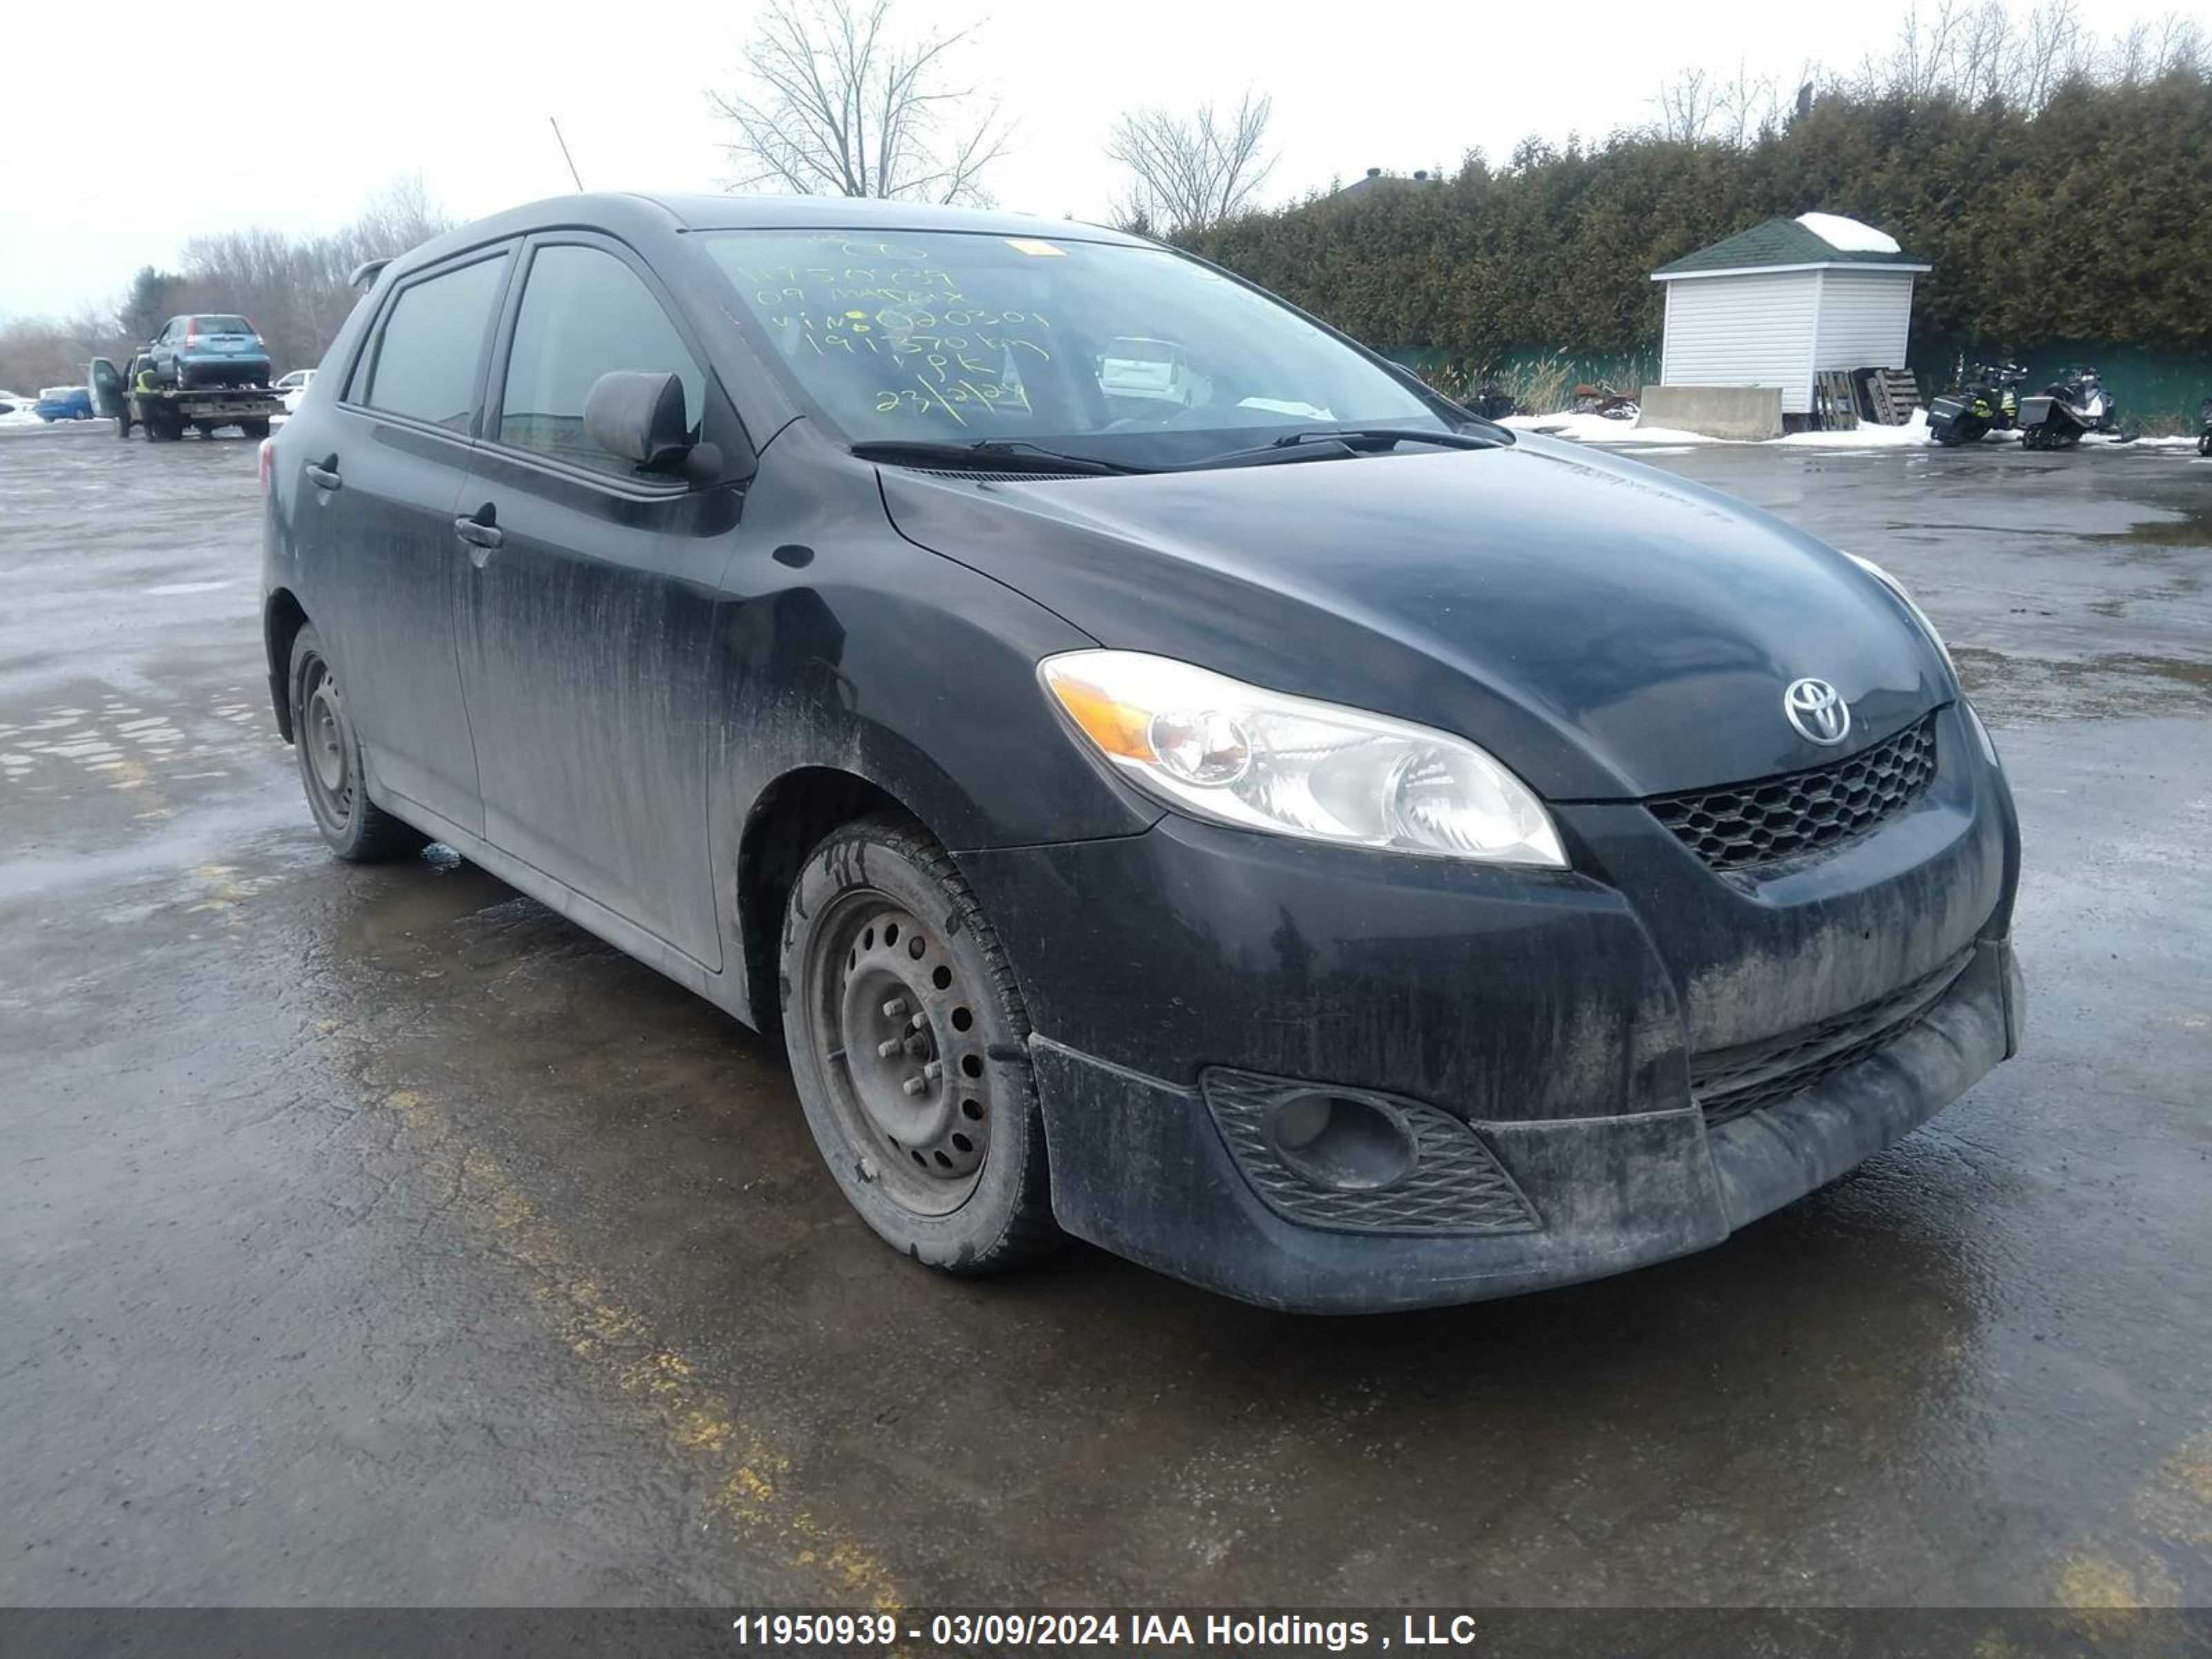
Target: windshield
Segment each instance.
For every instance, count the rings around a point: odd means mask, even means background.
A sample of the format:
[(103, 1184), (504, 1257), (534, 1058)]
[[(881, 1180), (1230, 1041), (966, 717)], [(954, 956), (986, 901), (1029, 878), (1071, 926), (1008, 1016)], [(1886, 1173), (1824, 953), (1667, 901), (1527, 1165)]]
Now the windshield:
[(1158, 248), (969, 233), (738, 230), (701, 237), (731, 280), (771, 356), (848, 442), (970, 443), (995, 439), (1131, 465), (1170, 465), (1297, 431), (1353, 425), (1440, 432), (1446, 423), (1391, 374), (1287, 308), (1196, 262)]

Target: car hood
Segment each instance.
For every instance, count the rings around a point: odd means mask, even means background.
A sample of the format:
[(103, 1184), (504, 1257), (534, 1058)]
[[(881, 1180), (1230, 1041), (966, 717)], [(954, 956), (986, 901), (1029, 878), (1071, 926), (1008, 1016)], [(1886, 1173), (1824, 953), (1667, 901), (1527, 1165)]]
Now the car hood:
[[(1173, 655), (1272, 689), (1367, 708), (1461, 733), (1482, 744), (1553, 800), (1638, 798), (1827, 764), (1899, 729), (1951, 695), (1942, 662), (1894, 595), (1836, 550), (1742, 503), (1633, 461), (1526, 435), (1498, 450), (1398, 454), (1204, 471), (1067, 480), (957, 477), (886, 467), (879, 473), (891, 521), (908, 539), (983, 571), (1042, 604), (1107, 646)], [(1852, 726), (1841, 745), (1820, 746), (1797, 733), (1784, 714), (1784, 691), (1801, 676), (1826, 679), (1850, 705)]]

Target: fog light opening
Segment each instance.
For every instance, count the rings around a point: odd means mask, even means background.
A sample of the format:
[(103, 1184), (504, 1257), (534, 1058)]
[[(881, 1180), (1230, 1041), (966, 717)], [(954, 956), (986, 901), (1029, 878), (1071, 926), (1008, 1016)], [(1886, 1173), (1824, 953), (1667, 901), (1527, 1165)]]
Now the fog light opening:
[(1276, 1154), (1285, 1166), (1314, 1186), (1337, 1191), (1373, 1190), (1389, 1187), (1410, 1174), (1419, 1160), (1415, 1135), (1399, 1113), (1382, 1103), (1340, 1095), (1304, 1091), (1281, 1101), (1273, 1119), (1272, 1139)]

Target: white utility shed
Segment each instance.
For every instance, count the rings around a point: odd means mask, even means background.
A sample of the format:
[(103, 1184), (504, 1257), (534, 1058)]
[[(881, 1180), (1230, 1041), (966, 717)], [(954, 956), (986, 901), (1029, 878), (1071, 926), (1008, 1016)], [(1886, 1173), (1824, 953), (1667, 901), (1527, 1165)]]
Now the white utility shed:
[(1820, 370), (1905, 367), (1914, 279), (1932, 266), (1903, 252), (1889, 235), (1850, 218), (1808, 212), (1794, 219), (1772, 219), (1661, 268), (1651, 277), (1667, 287), (1661, 383), (1669, 386), (1779, 386), (1785, 416), (1812, 411), (1814, 375)]

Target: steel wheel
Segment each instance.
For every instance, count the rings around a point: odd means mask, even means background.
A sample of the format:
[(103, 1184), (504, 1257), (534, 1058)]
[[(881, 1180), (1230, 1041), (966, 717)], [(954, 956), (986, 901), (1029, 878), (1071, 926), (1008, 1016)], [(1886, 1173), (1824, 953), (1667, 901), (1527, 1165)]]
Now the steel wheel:
[(305, 780), (317, 815), (340, 830), (351, 822), (357, 799), (356, 770), (347, 734), (341, 689), (325, 661), (314, 657), (305, 665), (301, 677), (302, 700), (299, 734)]
[(806, 1123), (833, 1178), (862, 1219), (903, 1256), (949, 1273), (1000, 1271), (1049, 1249), (1060, 1236), (1052, 1214), (1048, 1164), (1019, 986), (995, 932), (951, 857), (914, 820), (888, 811), (853, 820), (826, 835), (807, 855), (784, 902), (776, 981), (784, 1041)]
[(359, 863), (408, 856), (420, 850), (428, 838), (377, 805), (366, 791), (359, 738), (339, 683), (312, 625), (295, 636), (289, 685), (294, 737), (303, 788), (319, 831), (339, 856)]
[(963, 984), (958, 963), (932, 930), (885, 893), (863, 887), (843, 894), (809, 939), (805, 987), (823, 1052), (822, 1076), (830, 1108), (852, 1143), (875, 1167), (860, 1172), (904, 1209), (925, 1217), (949, 1215), (971, 1197), (988, 1155), (992, 1121), (991, 1085), (975, 988)]

